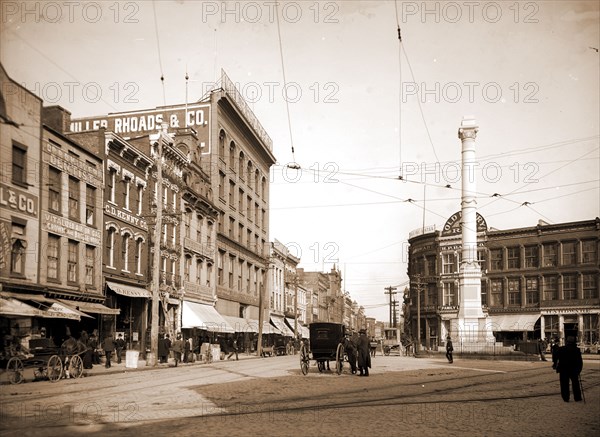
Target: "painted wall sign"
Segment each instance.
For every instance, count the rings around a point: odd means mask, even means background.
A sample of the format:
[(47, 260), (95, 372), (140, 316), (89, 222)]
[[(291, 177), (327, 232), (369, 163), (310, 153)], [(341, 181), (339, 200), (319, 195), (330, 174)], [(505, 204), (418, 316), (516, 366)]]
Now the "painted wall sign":
[(45, 211), (44, 210), (43, 215), (42, 229), (48, 232), (67, 237), (78, 241), (97, 246), (100, 246), (101, 242), (101, 232), (97, 229), (91, 228), (87, 226), (53, 214)]
[(38, 197), (31, 194), (25, 191), (12, 187), (0, 183), (0, 206), (22, 213), (34, 218), (38, 218)]
[[(462, 233), (462, 225), (461, 221), (462, 215), (462, 211), (458, 211), (458, 212), (452, 215), (446, 222), (442, 230), (441, 236), (457, 235)], [(477, 232), (483, 232), (487, 231), (487, 224), (484, 218), (478, 213), (476, 215)]]
[[(206, 104), (182, 105), (142, 111), (109, 114), (104, 117), (97, 117), (73, 120), (69, 129), (73, 132), (77, 132), (93, 130), (104, 128), (122, 136), (128, 136), (135, 134), (155, 132), (160, 129), (163, 122), (167, 122), (171, 129), (191, 127), (197, 131), (199, 136), (203, 132), (208, 132), (210, 105)], [(201, 139), (208, 139), (208, 134), (204, 134)]]

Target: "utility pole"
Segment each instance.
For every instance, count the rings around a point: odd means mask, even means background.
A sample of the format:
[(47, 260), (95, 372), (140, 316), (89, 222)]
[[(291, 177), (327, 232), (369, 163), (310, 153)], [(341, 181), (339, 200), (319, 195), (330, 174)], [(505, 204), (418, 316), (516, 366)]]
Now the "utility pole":
[(160, 274), (160, 261), (161, 257), (160, 250), (160, 246), (162, 223), (162, 161), (162, 147), (163, 133), (165, 136), (168, 124), (163, 123), (162, 127), (162, 131), (155, 135), (150, 135), (151, 144), (156, 144), (156, 151), (155, 162), (157, 170), (156, 211), (156, 217), (154, 235), (153, 269), (151, 314), (150, 353), (147, 359), (147, 365), (153, 367), (157, 365), (158, 343), (159, 320)]
[[(394, 324), (393, 326), (392, 309), (392, 302), (393, 298), (392, 296), (396, 294), (396, 289), (398, 288), (391, 286), (388, 287), (383, 289), (386, 290), (383, 294), (389, 294), (390, 298), (389, 311), (389, 321), (390, 327), (395, 326)], [(394, 302), (395, 304), (395, 300), (394, 298)]]
[(298, 337), (298, 326), (297, 328), (298, 322), (297, 323), (298, 315), (298, 278), (296, 273), (294, 273), (295, 294), (294, 299), (294, 312), (295, 316), (294, 321), (294, 327), (295, 341)]
[(421, 282), (421, 277), (420, 275), (416, 275), (417, 283), (417, 343), (415, 347), (415, 353), (420, 351), (421, 342), (420, 319), (420, 304)]

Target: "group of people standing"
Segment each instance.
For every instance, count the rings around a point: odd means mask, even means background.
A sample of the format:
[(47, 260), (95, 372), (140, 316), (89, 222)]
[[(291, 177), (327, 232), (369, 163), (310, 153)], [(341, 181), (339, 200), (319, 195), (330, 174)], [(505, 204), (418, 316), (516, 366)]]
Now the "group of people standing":
[(366, 330), (362, 329), (359, 331), (359, 335), (354, 334), (344, 338), (344, 347), (351, 369), (352, 374), (357, 374), (358, 369), (358, 376), (369, 376), (369, 370), (371, 367), (371, 343), (366, 334)]
[(169, 334), (161, 335), (159, 336), (158, 345), (158, 353), (159, 363), (168, 363), (168, 358), (171, 350), (173, 353), (176, 368), (180, 362), (186, 363), (194, 360), (191, 347), (191, 339), (183, 340), (181, 333), (178, 333), (175, 340), (171, 341)]

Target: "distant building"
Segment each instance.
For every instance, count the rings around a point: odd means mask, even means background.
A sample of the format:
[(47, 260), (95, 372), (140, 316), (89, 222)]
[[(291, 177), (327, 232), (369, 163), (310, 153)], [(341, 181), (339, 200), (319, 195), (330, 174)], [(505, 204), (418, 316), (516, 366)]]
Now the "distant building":
[[(590, 344), (600, 340), (600, 218), (570, 223), (549, 224), (542, 222), (533, 227), (504, 230), (488, 229), (485, 220), (478, 213), (478, 258), (482, 272), (481, 304), (497, 340), (509, 343), (524, 339), (559, 337), (563, 339), (568, 335), (576, 335), (580, 342)], [(424, 234), (417, 233), (409, 239), (409, 273), (411, 288), (405, 299), (405, 314), (408, 332), (416, 339), (417, 302), (420, 302), (421, 340), (426, 347), (437, 347), (449, 333), (451, 320), (458, 313), (458, 273), (461, 251), (460, 218), (457, 212), (446, 223), (442, 231), (431, 231)], [(417, 296), (418, 288), (422, 292)]]

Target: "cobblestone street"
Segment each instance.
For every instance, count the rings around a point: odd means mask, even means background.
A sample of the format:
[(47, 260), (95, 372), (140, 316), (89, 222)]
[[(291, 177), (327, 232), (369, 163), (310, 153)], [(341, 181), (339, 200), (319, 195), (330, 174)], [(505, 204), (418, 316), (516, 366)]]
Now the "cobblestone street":
[(370, 378), (357, 378), (345, 372), (340, 377), (333, 372), (319, 373), (312, 362), (308, 376), (300, 374), (297, 355), (264, 359), (243, 359), (237, 362), (221, 361), (213, 364), (114, 372), (76, 380), (62, 380), (54, 384), (47, 382), (30, 382), (16, 386), (1, 385), (1, 434), (8, 436), (46, 436), (117, 433), (121, 435), (153, 435), (158, 432), (175, 435), (271, 435), (275, 436), (358, 435), (388, 436), (404, 434), (421, 435), (567, 435), (579, 436), (596, 435), (600, 429), (600, 360), (586, 360), (583, 375), (586, 403), (564, 403), (559, 395), (557, 374), (544, 362), (457, 360), (451, 366), (440, 358), (418, 359), (410, 357), (376, 357)]

